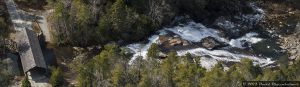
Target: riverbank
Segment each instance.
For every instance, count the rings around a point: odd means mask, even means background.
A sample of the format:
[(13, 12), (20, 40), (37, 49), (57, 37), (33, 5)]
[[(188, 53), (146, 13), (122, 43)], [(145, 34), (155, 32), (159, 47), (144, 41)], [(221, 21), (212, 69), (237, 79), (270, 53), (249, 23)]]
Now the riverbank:
[(264, 1), (266, 2), (258, 2), (261, 7), (266, 11), (266, 16), (259, 25), (261, 26), (263, 30), (265, 30), (269, 32), (269, 36), (276, 38), (277, 38), (277, 42), (276, 43), (280, 44), (280, 47), (285, 51), (289, 53), (289, 60), (292, 61), (297, 60), (295, 59), (300, 58), (300, 14), (300, 10), (299, 9), (292, 6), (288, 3), (282, 2), (268, 1)]

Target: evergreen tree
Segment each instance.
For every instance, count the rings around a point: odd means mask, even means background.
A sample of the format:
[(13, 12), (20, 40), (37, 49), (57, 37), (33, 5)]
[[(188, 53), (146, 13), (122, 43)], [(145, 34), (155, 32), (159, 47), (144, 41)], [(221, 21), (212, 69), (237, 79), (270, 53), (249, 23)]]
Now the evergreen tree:
[(229, 86), (233, 87), (237, 87), (242, 86), (242, 81), (245, 81), (244, 77), (242, 77), (242, 73), (240, 71), (238, 67), (240, 65), (234, 64), (234, 65), (230, 67), (228, 71), (226, 73), (226, 77), (229, 77), (225, 79), (228, 80), (229, 80), (229, 81), (226, 86), (231, 87)]
[(119, 55), (118, 55), (119, 53), (118, 52), (119, 50), (117, 45), (113, 44), (108, 44), (104, 46), (104, 50), (103, 51), (102, 50), (100, 54), (95, 57), (95, 69), (103, 73), (104, 77), (105, 78), (111, 77), (110, 76), (110, 71), (113, 67), (113, 64), (118, 61)]
[(161, 65), (161, 69), (160, 70), (162, 75), (162, 79), (161, 86), (166, 87), (174, 87), (175, 85), (175, 80), (174, 82), (173, 77), (175, 76), (174, 72), (175, 74), (175, 70), (176, 66), (175, 66), (177, 63), (177, 59), (178, 59), (175, 52), (171, 52), (167, 55), (169, 56), (165, 59), (163, 61)]
[[(152, 32), (154, 31), (154, 25), (150, 18), (145, 15), (139, 14), (137, 13), (129, 7), (124, 3), (124, 0), (116, 0), (116, 2), (115, 2), (104, 16), (100, 18), (98, 30), (98, 35), (100, 35), (104, 40), (101, 41), (114, 41), (118, 40), (133, 41), (139, 40), (148, 35)], [(108, 38), (110, 39), (105, 39)]]
[(8, 31), (10, 30), (7, 28), (7, 25), (4, 19), (5, 18), (0, 17), (0, 39), (3, 38), (7, 37), (9, 33)]
[(242, 58), (244, 59), (241, 59), (241, 62), (238, 68), (238, 69), (240, 72), (242, 76), (245, 80), (250, 81), (254, 79), (260, 74), (261, 74), (261, 70), (259, 66), (254, 66), (252, 60), (246, 58)]
[(124, 71), (125, 71), (123, 66), (122, 65), (117, 63), (114, 68), (114, 70), (112, 70), (112, 75), (111, 79), (112, 83), (114, 86), (115, 87), (120, 87), (121, 85), (121, 87), (125, 86), (126, 83), (125, 82), (124, 75), (125, 77)]
[(63, 76), (61, 71), (60, 68), (54, 68), (50, 71), (52, 71), (51, 74), (49, 81), (52, 86), (55, 87), (60, 87), (63, 83)]
[(206, 72), (204, 77), (200, 79), (200, 87), (221, 87), (225, 85), (226, 85), (226, 81), (223, 80), (227, 78), (228, 77), (225, 77), (222, 65), (219, 63), (215, 65), (215, 67), (210, 70), (211, 71)]
[(159, 58), (159, 54), (160, 50), (159, 49), (158, 44), (155, 43), (151, 44), (151, 45), (147, 52), (147, 57), (152, 58)]
[(195, 62), (190, 62), (189, 59), (190, 59), (188, 56), (184, 58), (179, 58), (181, 59), (177, 65), (176, 63), (176, 67), (175, 76), (173, 78), (176, 84), (176, 86), (181, 87), (197, 87), (200, 76), (203, 74), (203, 69), (198, 70), (197, 64), (193, 63)]
[(281, 70), (277, 70), (265, 69), (263, 72), (263, 77), (262, 75), (261, 79), (258, 80), (262, 81), (285, 81), (286, 79), (284, 75)]
[(76, 78), (78, 82), (78, 87), (90, 87), (95, 86), (93, 85), (97, 83), (95, 82), (99, 79), (94, 78), (94, 73), (98, 73), (94, 70), (93, 62), (90, 62), (86, 64), (84, 64), (84, 66), (78, 68), (80, 68), (78, 72), (79, 72), (77, 78)]

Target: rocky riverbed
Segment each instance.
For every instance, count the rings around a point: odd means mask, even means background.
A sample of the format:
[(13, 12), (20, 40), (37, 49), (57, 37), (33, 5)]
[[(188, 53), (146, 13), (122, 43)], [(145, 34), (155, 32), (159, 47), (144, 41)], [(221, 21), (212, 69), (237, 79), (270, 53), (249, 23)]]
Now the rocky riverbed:
[(125, 46), (130, 49), (133, 54), (132, 60), (139, 56), (146, 58), (147, 50), (152, 43), (156, 43), (160, 45), (158, 46), (163, 49), (163, 52), (176, 51), (179, 56), (183, 56), (187, 53), (190, 53), (196, 56), (202, 56), (201, 65), (206, 68), (210, 67), (217, 63), (217, 61), (230, 62), (238, 62), (242, 58), (248, 58), (252, 59), (255, 63), (262, 66), (273, 65), (280, 62), (277, 60), (287, 60), (292, 61), (300, 57), (300, 13), (299, 9), (291, 7), (287, 4), (274, 1), (266, 1), (262, 2), (258, 1), (254, 3), (249, 3), (246, 5), (252, 9), (247, 13), (241, 13), (237, 15), (233, 16), (221, 16), (217, 17), (215, 21), (211, 23), (196, 23), (190, 20), (188, 16), (181, 17), (177, 17), (176, 21), (173, 26), (174, 27), (166, 27), (157, 32), (158, 34), (151, 36), (148, 43), (136, 43)]
[[(269, 37), (263, 37), (267, 34), (262, 33), (257, 26), (265, 16), (264, 10), (260, 8), (254, 3), (249, 3), (248, 6), (252, 8), (253, 11), (250, 13), (233, 16), (222, 16), (216, 19), (211, 25), (193, 22), (187, 18), (181, 19), (186, 21), (177, 23), (177, 25), (170, 27), (166, 27), (160, 30), (155, 34), (148, 39), (148, 43), (136, 43), (125, 46), (127, 48), (129, 48), (129, 52), (133, 53), (132, 62), (136, 58), (140, 56), (147, 59), (147, 51), (151, 44), (155, 43), (159, 45), (159, 47), (163, 49), (163, 52), (176, 51), (178, 56), (183, 56), (188, 53), (190, 53), (195, 56), (201, 56), (201, 65), (208, 69), (215, 65), (218, 62), (224, 62), (224, 64), (230, 64), (233, 62), (239, 62), (243, 58), (248, 58), (254, 61), (254, 64), (257, 64), (261, 66), (267, 66), (274, 63), (281, 55), (280, 49), (278, 44), (272, 44)], [(261, 51), (259, 50), (264, 49)]]

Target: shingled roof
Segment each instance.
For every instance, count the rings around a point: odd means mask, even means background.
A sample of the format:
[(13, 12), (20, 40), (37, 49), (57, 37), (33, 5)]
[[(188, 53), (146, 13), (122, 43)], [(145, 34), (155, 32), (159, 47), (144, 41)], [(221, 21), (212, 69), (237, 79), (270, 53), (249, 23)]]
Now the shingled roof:
[(18, 41), (18, 45), (17, 43), (19, 53), (20, 53), (21, 62), (22, 62), (23, 69), (25, 73), (34, 68), (42, 68), (46, 69), (46, 65), (41, 49), (39, 42), (39, 41), (36, 35), (32, 30), (26, 29), (22, 29), (21, 32), (18, 32), (18, 37), (17, 35)]

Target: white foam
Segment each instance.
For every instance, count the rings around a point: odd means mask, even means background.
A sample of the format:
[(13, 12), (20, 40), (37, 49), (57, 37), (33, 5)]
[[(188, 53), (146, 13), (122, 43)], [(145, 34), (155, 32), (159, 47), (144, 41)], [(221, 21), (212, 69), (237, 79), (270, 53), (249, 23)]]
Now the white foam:
[(262, 38), (255, 37), (259, 35), (258, 34), (254, 32), (249, 32), (251, 33), (248, 33), (244, 36), (240, 37), (242, 38), (235, 39), (231, 39), (229, 43), (232, 47), (235, 47), (243, 49), (247, 47), (242, 46), (246, 43), (249, 43), (254, 44), (259, 42), (263, 40)]
[(227, 41), (226, 39), (219, 36), (219, 31), (216, 30), (211, 28), (208, 28), (201, 24), (201, 23), (190, 22), (186, 25), (182, 26), (177, 26), (173, 28), (165, 28), (165, 30), (168, 30), (178, 35), (183, 39), (193, 42), (199, 42), (204, 38), (209, 37), (213, 37), (220, 41), (224, 42), (228, 42)]
[(141, 56), (145, 59), (147, 56), (147, 52), (152, 43), (157, 43), (158, 41), (158, 35), (155, 35), (151, 36), (149, 39), (148, 37), (149, 42), (146, 44), (142, 44), (138, 43), (134, 44), (131, 44), (127, 46), (126, 47), (130, 49), (134, 52), (134, 54), (129, 63), (131, 64), (133, 60), (134, 60), (140, 56)]
[(217, 25), (222, 27), (226, 29), (231, 29), (235, 27), (235, 24), (233, 22), (226, 20), (222, 21), (219, 21), (217, 24)]
[[(236, 54), (229, 52), (225, 50), (208, 50), (204, 48), (194, 48), (196, 49), (187, 50), (177, 51), (177, 53), (179, 56), (183, 56), (188, 53), (198, 56), (202, 56), (207, 55), (211, 57), (211, 59), (214, 59), (220, 61), (226, 61), (239, 62), (240, 60), (240, 59), (244, 58), (248, 58), (252, 60), (253, 60), (254, 64), (258, 64), (262, 66), (264, 66), (268, 65), (272, 63), (274, 63), (274, 61), (273, 61), (269, 58), (260, 58), (253, 56), (240, 54)], [(212, 65), (207, 65), (207, 63), (206, 63), (202, 65), (209, 66), (215, 65), (214, 64), (213, 62)], [(208, 67), (207, 67), (205, 68), (210, 68)]]
[(208, 69), (210, 69), (214, 67), (218, 62), (217, 60), (210, 58), (202, 57), (200, 60), (200, 64), (203, 68)]

